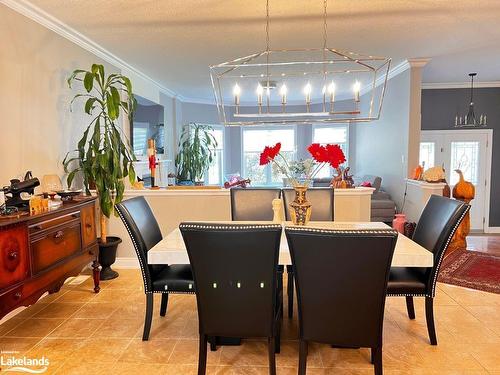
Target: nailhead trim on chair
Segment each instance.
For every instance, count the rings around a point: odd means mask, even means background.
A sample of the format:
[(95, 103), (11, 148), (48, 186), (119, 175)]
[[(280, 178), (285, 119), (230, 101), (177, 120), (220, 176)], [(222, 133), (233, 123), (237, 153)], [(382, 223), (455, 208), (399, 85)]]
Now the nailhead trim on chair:
[(207, 229), (226, 230), (230, 230), (253, 229), (275, 229), (283, 227), (281, 224), (256, 224), (252, 225), (244, 224), (223, 224), (219, 225), (213, 224), (182, 224), (178, 227), (182, 229), (184, 228), (195, 229)]
[(431, 291), (431, 295), (428, 297), (434, 297), (435, 295), (435, 289), (439, 272), (440, 267), (445, 254), (448, 247), (455, 233), (465, 216), (469, 211), (471, 206), (467, 206), (464, 212), (456, 224), (449, 236), (437, 264), (436, 271), (434, 277)]
[(291, 232), (295, 231), (300, 232), (312, 232), (316, 233), (335, 234), (337, 233), (342, 234), (397, 234), (398, 232), (394, 230), (390, 229), (379, 229), (365, 230), (367, 229), (353, 230), (321, 229), (317, 228), (297, 227), (286, 227), (284, 231)]
[(145, 293), (148, 294), (159, 293), (168, 294), (172, 293), (173, 294), (195, 294), (195, 292), (188, 292), (168, 291), (154, 291), (147, 289), (148, 287), (147, 281), (145, 275), (145, 271), (141, 256), (137, 245), (134, 238), (131, 233), (131, 231), (123, 216), (123, 215), (119, 207), (117, 207), (117, 211), (121, 219), (125, 226), (134, 246), (134, 249), (138, 258), (145, 287)]
[(438, 262), (436, 269), (430, 294), (424, 293), (426, 294), (396, 294), (388, 293), (388, 296), (401, 296), (424, 297), (428, 297), (435, 298), (435, 289), (437, 282), (437, 278), (439, 273), (439, 269), (447, 249), (455, 233), (462, 221), (465, 216), (470, 209), (470, 206), (468, 206), (453, 229), (445, 244), (444, 249)]

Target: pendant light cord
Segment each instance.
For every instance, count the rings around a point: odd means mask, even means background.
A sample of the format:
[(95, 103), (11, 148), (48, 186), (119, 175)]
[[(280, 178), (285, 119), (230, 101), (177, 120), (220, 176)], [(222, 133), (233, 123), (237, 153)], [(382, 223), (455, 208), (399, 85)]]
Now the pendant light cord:
[(270, 48), (269, 27), (270, 20), (269, 13), (269, 0), (266, 0), (266, 72), (267, 82), (266, 93), (265, 91), (266, 97), (267, 111), (269, 114), (270, 106), (269, 89), (270, 84), (269, 75), (269, 60)]

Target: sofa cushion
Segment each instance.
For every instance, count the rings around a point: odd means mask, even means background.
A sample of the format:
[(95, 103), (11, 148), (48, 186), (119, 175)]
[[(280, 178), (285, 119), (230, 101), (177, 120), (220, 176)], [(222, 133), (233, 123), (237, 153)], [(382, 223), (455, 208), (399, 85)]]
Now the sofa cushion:
[(395, 210), (395, 203), (391, 200), (372, 200), (371, 203), (371, 208), (372, 210), (377, 209), (388, 209)]
[(371, 187), (375, 188), (374, 194), (380, 190), (382, 178), (381, 177), (373, 175), (362, 175), (360, 176), (354, 176), (353, 178), (355, 185), (355, 186), (359, 186), (364, 182), (369, 182), (371, 185)]

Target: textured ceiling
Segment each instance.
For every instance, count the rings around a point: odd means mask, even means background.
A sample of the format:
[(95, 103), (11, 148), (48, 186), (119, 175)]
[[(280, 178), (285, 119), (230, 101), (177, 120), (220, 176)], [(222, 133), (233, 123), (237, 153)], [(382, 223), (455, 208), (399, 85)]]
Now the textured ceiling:
[[(208, 66), (265, 49), (265, 0), (57, 0), (29, 0), (34, 4), (91, 39), (172, 90), (188, 98), (212, 99)], [(469, 71), (478, 71), (478, 81), (500, 80), (500, 0), (329, 0), (328, 38), (330, 47), (362, 53), (392, 57), (395, 64), (407, 58), (431, 56), (432, 60), (424, 70), (424, 82), (465, 82)], [(271, 47), (280, 48), (322, 47), (322, 0), (270, 0), (271, 23), (270, 28)]]

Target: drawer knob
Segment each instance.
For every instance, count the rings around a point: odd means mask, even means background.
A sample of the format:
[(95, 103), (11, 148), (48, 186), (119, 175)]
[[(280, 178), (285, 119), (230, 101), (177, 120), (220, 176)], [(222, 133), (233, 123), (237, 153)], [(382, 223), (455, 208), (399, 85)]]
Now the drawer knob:
[(22, 297), (22, 293), (20, 292), (16, 292), (14, 295), (14, 299), (18, 300)]
[(54, 238), (57, 239), (59, 239), (63, 237), (64, 236), (64, 232), (61, 230), (57, 231), (54, 235)]
[(86, 222), (85, 227), (89, 229), (92, 228), (92, 224), (88, 223), (87, 224)]
[(17, 259), (18, 255), (18, 252), (16, 251), (10, 251), (8, 254), (8, 259), (12, 261)]

